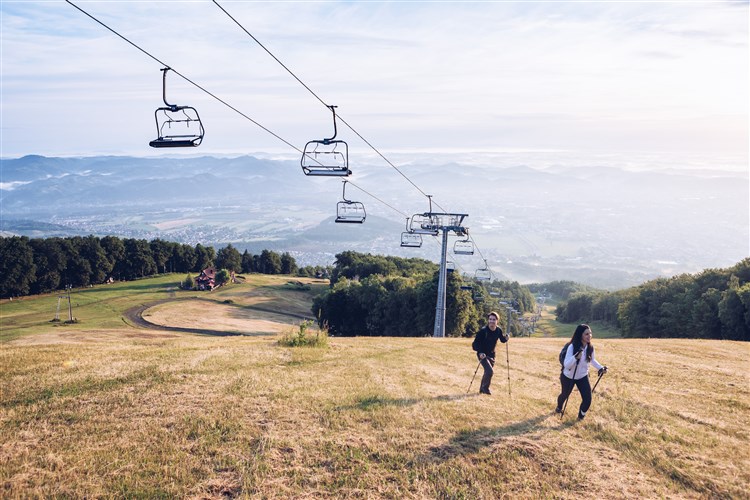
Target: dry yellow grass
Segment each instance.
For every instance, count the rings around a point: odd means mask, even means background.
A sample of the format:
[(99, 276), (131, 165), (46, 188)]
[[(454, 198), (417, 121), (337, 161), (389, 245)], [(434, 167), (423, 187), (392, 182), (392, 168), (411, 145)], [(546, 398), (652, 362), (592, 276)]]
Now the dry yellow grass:
[(492, 397), (477, 396), (478, 382), (465, 394), (476, 365), (469, 339), (395, 338), (331, 338), (327, 349), (281, 347), (271, 330), (289, 328), (295, 321), (268, 314), (256, 325), (254, 315), (240, 316), (236, 306), (187, 300), (145, 310), (150, 321), (192, 321), (205, 305), (217, 321), (257, 336), (207, 336), (129, 328), (89, 331), (51, 329), (4, 343), (0, 352), (0, 493), (1, 497), (301, 498), (747, 498), (750, 481), (750, 417), (749, 344), (693, 340), (641, 340), (595, 339), (598, 359), (611, 369), (598, 386), (590, 413), (582, 423), (574, 420), (580, 397), (574, 391), (564, 421), (552, 413), (559, 388), (557, 355), (564, 340), (547, 337), (510, 340), (510, 397), (504, 350), (500, 350)]

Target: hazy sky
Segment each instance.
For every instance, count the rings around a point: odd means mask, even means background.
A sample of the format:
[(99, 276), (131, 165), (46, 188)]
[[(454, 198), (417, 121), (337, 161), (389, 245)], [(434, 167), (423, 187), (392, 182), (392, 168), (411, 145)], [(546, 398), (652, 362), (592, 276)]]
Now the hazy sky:
[[(219, 3), (323, 100), (336, 105), (342, 117), (382, 152), (415, 151), (562, 151), (584, 154), (635, 152), (731, 157), (748, 164), (748, 1), (676, 2), (257, 2), (226, 0)], [(151, 149), (147, 142), (156, 137), (153, 110), (162, 104), (160, 64), (62, 1), (2, 1), (2, 156), (123, 154), (143, 156), (178, 152)], [(81, 1), (76, 4), (146, 51), (299, 148), (309, 140), (331, 136), (331, 114), (216, 5), (207, 1)], [(262, 151), (295, 152), (283, 143), (177, 75), (170, 74), (167, 93), (170, 102), (197, 107), (207, 130), (203, 145), (188, 153), (241, 154)], [(368, 147), (340, 122), (338, 138), (346, 140), (354, 156)]]

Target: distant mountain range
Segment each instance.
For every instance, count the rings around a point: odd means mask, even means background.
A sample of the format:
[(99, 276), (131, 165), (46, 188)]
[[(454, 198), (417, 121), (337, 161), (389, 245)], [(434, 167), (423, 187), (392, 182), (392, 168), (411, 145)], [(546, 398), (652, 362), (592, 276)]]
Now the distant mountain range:
[(356, 167), (346, 190), (347, 199), (364, 202), (368, 214), (364, 224), (337, 224), (333, 221), (342, 193), (341, 179), (306, 177), (296, 162), (244, 157), (144, 158), (120, 157), (53, 158), (28, 156), (0, 161), (0, 231), (5, 235), (14, 234), (38, 237), (89, 234), (169, 240), (220, 247), (228, 243), (255, 253), (265, 248), (292, 252), (301, 264), (330, 264), (335, 254), (346, 249), (439, 260), (440, 241), (427, 236), (421, 249), (400, 248), (400, 236), (409, 215), (429, 211), (429, 201), (409, 180), (433, 196), (433, 211), (468, 213), (465, 223), (478, 249), (473, 256), (450, 256), (462, 272), (471, 274), (486, 261), (498, 278), (539, 282), (569, 279), (605, 288), (622, 288), (655, 277), (729, 266), (749, 255), (748, 172), (680, 170), (636, 171), (600, 166), (554, 166), (497, 165), (411, 163), (399, 168), (403, 175), (388, 167), (363, 164)]

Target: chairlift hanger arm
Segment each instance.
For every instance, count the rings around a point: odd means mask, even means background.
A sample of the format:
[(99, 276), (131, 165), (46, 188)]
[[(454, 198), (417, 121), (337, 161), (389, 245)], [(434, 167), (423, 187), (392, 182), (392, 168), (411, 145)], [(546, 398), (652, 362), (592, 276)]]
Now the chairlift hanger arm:
[(347, 203), (351, 203), (351, 201), (346, 198), (346, 193), (345, 195), (347, 180), (343, 180), (343, 185), (342, 200)]
[(172, 68), (168, 67), (165, 67), (160, 70), (163, 72), (163, 101), (167, 107), (169, 107), (171, 111), (176, 111), (178, 110), (178, 106), (173, 104), (171, 104), (167, 101), (166, 96), (166, 77), (168, 72)]
[(326, 105), (331, 111), (333, 115), (333, 126), (334, 132), (332, 137), (323, 139), (324, 144), (327, 144), (331, 142), (336, 138), (337, 134), (336, 114), (335, 109), (338, 106), (332, 105)]

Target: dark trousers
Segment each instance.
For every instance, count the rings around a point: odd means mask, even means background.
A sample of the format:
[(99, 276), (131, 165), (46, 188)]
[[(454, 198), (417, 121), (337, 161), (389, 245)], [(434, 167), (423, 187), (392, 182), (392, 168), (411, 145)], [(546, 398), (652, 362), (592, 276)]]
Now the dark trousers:
[(574, 386), (577, 386), (582, 399), (578, 414), (579, 418), (583, 418), (591, 405), (592, 393), (588, 375), (578, 380), (571, 379), (560, 373), (560, 380), (562, 389), (560, 394), (557, 399), (557, 408), (562, 409), (566, 399), (570, 396)]
[(495, 361), (493, 358), (485, 357), (481, 362), (483, 369), (483, 374), (480, 385), (480, 392), (488, 392), (489, 390), (491, 381), (494, 374), (494, 368)]

